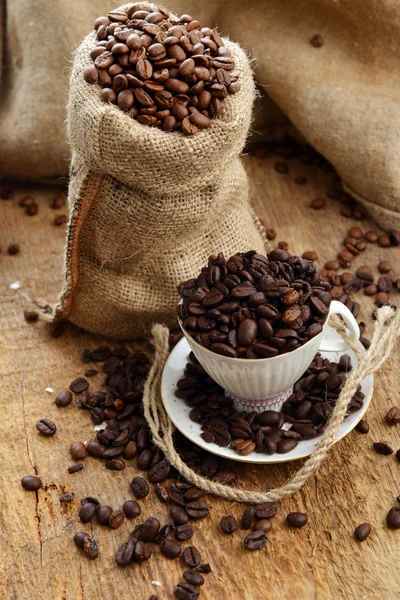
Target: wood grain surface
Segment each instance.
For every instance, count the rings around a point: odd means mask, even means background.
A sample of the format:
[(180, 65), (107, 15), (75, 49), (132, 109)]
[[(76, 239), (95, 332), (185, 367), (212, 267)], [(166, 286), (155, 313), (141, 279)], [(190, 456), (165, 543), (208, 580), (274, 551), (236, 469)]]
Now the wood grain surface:
[[(147, 600), (155, 593), (160, 600), (173, 599), (173, 587), (182, 579), (183, 563), (155, 555), (142, 566), (135, 564), (122, 570), (113, 563), (116, 550), (134, 527), (128, 520), (117, 531), (93, 524), (83, 527), (78, 518), (79, 499), (90, 494), (117, 509), (130, 497), (129, 483), (137, 468), (128, 462), (125, 471), (109, 472), (100, 461), (87, 457), (84, 470), (71, 476), (66, 471), (72, 462), (68, 450), (72, 442), (94, 439), (93, 426), (87, 414), (72, 405), (61, 410), (54, 405), (55, 394), (86, 370), (80, 359), (83, 348), (94, 348), (105, 341), (70, 326), (60, 338), (52, 339), (45, 323), (27, 324), (22, 316), (29, 297), (54, 303), (61, 286), (65, 230), (51, 225), (56, 212), (49, 207), (55, 189), (34, 187), (17, 189), (13, 200), (1, 201), (0, 254), (0, 390), (1, 412), (0, 462), (0, 598), (10, 600), (90, 600), (100, 598), (107, 600)], [(399, 403), (400, 376), (398, 366), (399, 348), (376, 376), (374, 397), (367, 415), (371, 432), (365, 436), (354, 431), (336, 445), (318, 474), (300, 493), (282, 502), (264, 551), (248, 552), (243, 549), (244, 531), (238, 530), (231, 536), (224, 536), (218, 528), (221, 515), (241, 516), (244, 506), (209, 497), (210, 517), (195, 524), (195, 535), (192, 541), (212, 568), (200, 593), (203, 600), (320, 599), (398, 599), (400, 586), (400, 532), (386, 529), (385, 515), (400, 493), (400, 463), (392, 456), (380, 456), (372, 450), (372, 441), (387, 440), (396, 451), (400, 446), (399, 427), (388, 427), (383, 420), (388, 408)], [(332, 176), (289, 159), (290, 173), (281, 176), (272, 169), (277, 157), (244, 157), (252, 185), (256, 210), (267, 226), (276, 228), (279, 240), (287, 240), (293, 253), (316, 249), (320, 264), (335, 257), (345, 233), (353, 223), (339, 215), (340, 205), (328, 199), (326, 208), (317, 212), (308, 207), (313, 198), (325, 193)], [(300, 467), (303, 461), (279, 466), (236, 465), (242, 487), (261, 491), (281, 484)], [(85, 528), (95, 534), (101, 550), (98, 559), (90, 562), (73, 544), (73, 534)], [(383, 258), (400, 268), (400, 250), (371, 247), (354, 262), (356, 266), (367, 263), (374, 267)], [(151, 494), (141, 502), (142, 517), (157, 516), (162, 523), (167, 521), (167, 508)], [(285, 515), (292, 510), (306, 511), (310, 522), (300, 530), (290, 530), (285, 523)], [(45, 416), (55, 421), (59, 431), (51, 439), (39, 435), (35, 427), (36, 421)], [(39, 201), (39, 215), (27, 217), (17, 203), (27, 192)], [(45, 486), (37, 493), (24, 491), (20, 484), (21, 476), (38, 473)], [(371, 536), (360, 545), (353, 537), (354, 527), (367, 520), (372, 526)], [(373, 300), (360, 295), (361, 315), (370, 331)], [(77, 494), (73, 503), (61, 506), (58, 497), (69, 490)], [(5, 250), (10, 242), (20, 242), (21, 254), (9, 257)], [(301, 187), (294, 183), (295, 175), (306, 175), (309, 181)], [(16, 292), (8, 286), (18, 280), (22, 286)], [(91, 389), (102, 381), (100, 373), (91, 384)], [(376, 225), (363, 220), (364, 230)]]

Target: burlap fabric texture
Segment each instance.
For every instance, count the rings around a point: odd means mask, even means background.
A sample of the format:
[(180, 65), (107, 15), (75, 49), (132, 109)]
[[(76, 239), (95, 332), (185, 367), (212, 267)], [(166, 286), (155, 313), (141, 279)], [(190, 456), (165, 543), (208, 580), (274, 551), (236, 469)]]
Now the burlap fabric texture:
[(225, 101), (221, 115), (212, 121), (210, 128), (189, 138), (177, 133), (168, 133), (139, 124), (116, 107), (101, 102), (99, 86), (87, 84), (83, 78), (83, 69), (92, 62), (88, 54), (95, 44), (95, 32), (86, 37), (76, 53), (71, 74), (68, 110), (68, 134), (73, 153), (70, 176), (69, 202), (70, 216), (65, 262), (65, 286), (57, 312), (58, 317), (66, 318), (84, 329), (115, 338), (136, 338), (146, 333), (154, 322), (159, 321), (172, 325), (175, 320), (175, 307), (178, 300), (176, 285), (198, 273), (211, 254), (222, 251), (228, 255), (251, 249), (265, 251), (262, 231), (249, 203), (247, 178), (239, 157), (247, 137), (255, 94), (251, 65), (244, 51), (236, 44), (226, 40), (226, 45), (234, 56), (241, 85), (240, 92)]

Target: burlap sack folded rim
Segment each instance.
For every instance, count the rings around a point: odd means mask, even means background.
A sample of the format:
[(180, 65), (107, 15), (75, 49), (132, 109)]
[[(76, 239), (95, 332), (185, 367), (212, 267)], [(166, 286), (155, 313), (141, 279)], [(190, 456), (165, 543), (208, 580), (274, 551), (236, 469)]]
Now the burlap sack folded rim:
[[(76, 51), (71, 75), (68, 111), (75, 114), (75, 119), (68, 124), (68, 134), (72, 148), (84, 155), (89, 169), (99, 172), (98, 168), (130, 186), (152, 193), (174, 195), (188, 190), (188, 184), (194, 187), (205, 186), (217, 179), (219, 174), (236, 155), (240, 154), (245, 144), (252, 117), (252, 108), (256, 93), (251, 64), (245, 52), (239, 45), (224, 37), (224, 43), (235, 59), (235, 69), (238, 73), (241, 89), (235, 95), (228, 95), (219, 116), (211, 120), (211, 126), (193, 136), (185, 136), (178, 132), (165, 132), (157, 128), (142, 125), (112, 104), (106, 104), (100, 99), (101, 87), (97, 84), (88, 84), (83, 79), (82, 72), (84, 68), (93, 64), (89, 54), (96, 43), (96, 32), (92, 31), (83, 41)], [(144, 7), (154, 8), (152, 4), (140, 3)], [(249, 102), (243, 103), (244, 96), (249, 98)], [(160, 155), (164, 159), (160, 165)], [(119, 7), (125, 9), (132, 5)]]

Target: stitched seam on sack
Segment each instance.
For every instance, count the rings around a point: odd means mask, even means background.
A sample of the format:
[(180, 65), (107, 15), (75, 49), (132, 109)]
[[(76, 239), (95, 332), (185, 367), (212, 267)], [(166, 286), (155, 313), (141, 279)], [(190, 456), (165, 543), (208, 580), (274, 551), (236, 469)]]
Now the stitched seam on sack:
[[(70, 280), (66, 294), (64, 298), (60, 316), (62, 318), (67, 318), (71, 311), (74, 295), (80, 280), (80, 236), (85, 226), (91, 210), (98, 199), (100, 193), (104, 182), (104, 177), (100, 178), (93, 174), (89, 174), (86, 185), (80, 191), (79, 196), (81, 196), (79, 207), (73, 217), (76, 221), (72, 227), (72, 231), (71, 242), (67, 245), (71, 249), (70, 268), (70, 272), (69, 276)], [(94, 194), (92, 191), (96, 184), (96, 179), (98, 182)]]

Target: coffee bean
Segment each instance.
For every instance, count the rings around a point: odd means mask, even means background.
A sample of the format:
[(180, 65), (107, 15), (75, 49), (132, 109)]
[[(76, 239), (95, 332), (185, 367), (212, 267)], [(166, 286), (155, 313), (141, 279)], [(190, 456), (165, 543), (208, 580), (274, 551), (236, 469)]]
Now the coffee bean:
[(81, 442), (76, 442), (71, 445), (70, 450), (71, 457), (75, 460), (80, 460), (84, 459), (87, 455), (87, 450), (85, 445)]
[(190, 584), (194, 586), (200, 586), (204, 584), (204, 580), (203, 576), (199, 573), (195, 571), (191, 570), (185, 570), (183, 574), (184, 579)]
[(268, 519), (261, 519), (254, 523), (254, 529), (260, 530), (266, 533), (271, 530), (272, 526), (272, 522)]
[(308, 519), (306, 514), (305, 513), (297, 512), (292, 512), (287, 515), (286, 520), (288, 524), (292, 527), (298, 528), (302, 527), (307, 523)]
[(204, 573), (209, 574), (211, 571), (212, 570), (210, 565), (208, 564), (210, 563), (205, 563), (201, 565), (196, 569), (196, 570), (201, 573)]
[(170, 472), (170, 465), (166, 460), (162, 460), (151, 468), (148, 474), (149, 481), (154, 484), (159, 483), (165, 480), (168, 476)]
[(277, 236), (277, 235), (276, 231), (272, 228), (268, 228), (267, 230), (266, 228), (266, 235), (267, 239), (271, 241), (275, 239)]
[(188, 515), (186, 513), (183, 509), (178, 506), (172, 506), (170, 509), (169, 513), (175, 525), (182, 525), (187, 523), (189, 519)]
[(326, 202), (324, 198), (315, 198), (311, 203), (311, 207), (316, 210), (317, 210), (321, 209), (325, 207)]
[(72, 492), (68, 493), (67, 493), (59, 497), (60, 504), (61, 503), (67, 503), (71, 502), (75, 498), (75, 494)]
[(110, 515), (108, 519), (108, 523), (112, 529), (116, 529), (120, 527), (124, 521), (125, 517), (124, 511), (120, 510), (114, 510)]
[(397, 407), (392, 407), (388, 412), (385, 417), (386, 421), (389, 425), (396, 425), (400, 423), (400, 409)]
[(183, 551), (183, 559), (186, 565), (190, 567), (190, 568), (194, 568), (198, 566), (200, 564), (201, 558), (200, 552), (198, 551), (196, 547), (192, 546), (187, 546)]
[(161, 502), (166, 503), (168, 502), (169, 498), (168, 494), (164, 487), (162, 487), (158, 482), (155, 487), (155, 491), (157, 496)]
[(137, 460), (137, 465), (140, 470), (145, 470), (145, 471), (150, 469), (150, 466), (153, 459), (153, 452), (149, 449), (144, 449), (139, 456)]
[(73, 474), (80, 471), (84, 469), (84, 464), (83, 466), (80, 462), (69, 467), (68, 468), (67, 470), (69, 474)]
[(392, 529), (399, 529), (400, 527), (400, 507), (396, 505), (396, 507), (391, 508), (388, 513), (386, 519), (387, 526)]
[(193, 537), (194, 533), (193, 528), (188, 524), (184, 524), (176, 526), (175, 531), (175, 536), (178, 541), (186, 541)]
[(381, 247), (386, 248), (391, 246), (391, 240), (388, 234), (383, 234), (379, 236), (378, 241), (378, 245)]
[(378, 453), (384, 455), (389, 455), (393, 453), (393, 449), (385, 442), (374, 442), (373, 445), (374, 450)]
[[(114, 458), (105, 462), (105, 467), (111, 470), (115, 471), (119, 471), (124, 469), (125, 468), (125, 464), (123, 460)], [(104, 458), (104, 454), (103, 452), (103, 456)]]
[(267, 538), (264, 532), (260, 530), (256, 530), (245, 537), (244, 544), (245, 548), (251, 551), (261, 549), (265, 546)]
[(287, 164), (282, 162), (278, 162), (274, 164), (274, 168), (276, 172), (282, 174), (286, 174), (289, 170), (289, 168)]
[(366, 434), (369, 432), (369, 426), (366, 420), (365, 419), (361, 419), (358, 423), (355, 428), (359, 433)]
[(256, 446), (256, 444), (250, 440), (244, 440), (237, 445), (235, 449), (238, 454), (242, 456), (246, 456), (250, 454), (255, 450)]
[(134, 440), (130, 440), (124, 447), (124, 451), (123, 452), (124, 456), (126, 459), (130, 459), (134, 458), (137, 454), (137, 445), (135, 441)]
[(41, 481), (38, 477), (34, 476), (24, 476), (21, 481), (21, 484), (24, 489), (28, 491), (36, 491), (40, 489), (42, 485)]
[(236, 520), (233, 516), (229, 515), (227, 516), (222, 517), (220, 524), (222, 532), (226, 534), (230, 534), (234, 532), (237, 528), (237, 524)]
[(118, 566), (124, 567), (130, 564), (133, 560), (135, 547), (135, 543), (131, 540), (122, 544), (119, 548), (115, 556), (115, 560)]
[(110, 515), (111, 515), (113, 511), (111, 507), (107, 505), (103, 505), (97, 508), (96, 516), (97, 520), (100, 525), (108, 525)]
[(86, 532), (79, 532), (74, 535), (74, 542), (78, 548), (82, 549), (87, 557), (92, 560), (98, 556), (98, 548), (97, 543), (93, 536), (91, 536)]
[(391, 264), (387, 261), (381, 261), (378, 265), (378, 271), (383, 274), (385, 274), (389, 273), (392, 269), (392, 268)]
[(97, 442), (89, 442), (86, 447), (88, 454), (97, 458), (100, 458), (105, 450), (107, 450), (105, 446)]
[(151, 544), (148, 543), (141, 540), (138, 540), (135, 546), (134, 553), (133, 557), (135, 561), (140, 563), (145, 561), (149, 559), (152, 553), (152, 549)]
[(160, 546), (162, 554), (168, 558), (170, 559), (174, 559), (178, 557), (180, 555), (181, 551), (181, 545), (176, 542), (172, 540), (165, 540)]
[(124, 503), (122, 507), (126, 517), (129, 519), (133, 519), (141, 514), (141, 509), (139, 505), (136, 501), (132, 500), (129, 500)]
[(79, 517), (82, 523), (86, 523), (91, 521), (95, 515), (97, 511), (98, 507), (99, 508), (97, 504), (92, 502), (87, 502), (81, 506), (79, 512)]
[(248, 507), (243, 512), (240, 525), (242, 529), (250, 529), (255, 515), (254, 507)]
[(208, 516), (209, 512), (208, 506), (205, 502), (201, 501), (194, 501), (196, 502), (191, 502), (186, 505), (186, 511), (188, 515), (191, 519), (200, 519)]
[(42, 418), (41, 420), (36, 423), (36, 428), (37, 428), (39, 432), (46, 436), (52, 436), (56, 433), (57, 429), (56, 425), (53, 422), (46, 418)]
[(370, 230), (366, 232), (364, 236), (365, 238), (368, 242), (373, 243), (377, 242), (379, 235), (376, 231), (372, 230)]
[(88, 389), (89, 385), (86, 379), (82, 377), (80, 377), (73, 381), (70, 385), (70, 389), (73, 393), (78, 394), (80, 394)]
[(143, 477), (139, 476), (135, 476), (137, 477), (134, 477), (130, 484), (130, 487), (136, 498), (140, 499), (145, 497), (148, 495), (149, 491), (149, 487), (146, 481)]
[(310, 39), (310, 43), (313, 47), (318, 48), (322, 47), (324, 44), (324, 40), (322, 36), (318, 34), (316, 34)]
[(277, 447), (277, 452), (281, 454), (289, 452), (295, 448), (298, 444), (297, 440), (291, 439), (286, 439), (278, 442)]
[(20, 245), (16, 243), (10, 243), (7, 249), (7, 253), (10, 255), (14, 255), (19, 253), (20, 251)]
[(276, 504), (272, 502), (262, 502), (264, 503), (257, 504), (254, 508), (254, 514), (257, 519), (269, 519), (274, 517), (277, 513), (278, 508)]
[(36, 311), (29, 309), (25, 309), (23, 312), (25, 320), (30, 324), (38, 321), (39, 315)]
[(354, 533), (354, 537), (360, 542), (365, 541), (369, 535), (371, 531), (371, 527), (369, 523), (362, 523), (355, 529)]
[(189, 583), (185, 582), (180, 582), (174, 589), (174, 593), (175, 597), (179, 600), (197, 600), (199, 596), (199, 590), (195, 587)]

